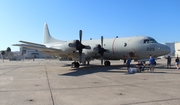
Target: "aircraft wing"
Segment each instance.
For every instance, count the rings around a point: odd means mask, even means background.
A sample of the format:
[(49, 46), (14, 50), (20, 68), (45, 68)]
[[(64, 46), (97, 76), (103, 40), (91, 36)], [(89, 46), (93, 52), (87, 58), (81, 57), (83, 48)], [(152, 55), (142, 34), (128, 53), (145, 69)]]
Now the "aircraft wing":
[(44, 45), (30, 44), (14, 44), (11, 46), (20, 46), (28, 48), (33, 49), (40, 51), (45, 54), (48, 54), (53, 55), (66, 57), (67, 55), (60, 49), (53, 48), (49, 48)]

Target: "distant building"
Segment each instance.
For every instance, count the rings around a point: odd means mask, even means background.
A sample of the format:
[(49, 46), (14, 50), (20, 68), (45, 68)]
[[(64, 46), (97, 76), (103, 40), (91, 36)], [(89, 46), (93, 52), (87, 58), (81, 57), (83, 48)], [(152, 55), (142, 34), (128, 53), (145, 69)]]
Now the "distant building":
[(171, 51), (169, 54), (166, 55), (176, 57), (178, 57), (176, 56), (180, 57), (180, 42), (167, 42), (163, 44), (168, 45), (166, 46), (170, 47)]
[(15, 60), (29, 59), (38, 58), (55, 58), (55, 57), (50, 55), (42, 54), (42, 52), (37, 50), (23, 47), (20, 47), (20, 51), (10, 52), (8, 52), (5, 50), (0, 51), (0, 52), (4, 51), (6, 53), (4, 55), (0, 54), (0, 58), (8, 59)]
[(42, 54), (42, 52), (37, 50), (23, 47), (20, 47), (20, 55), (24, 57), (25, 58), (48, 58), (52, 56), (48, 55)]
[(23, 47), (20, 47), (20, 55), (26, 58), (43, 58), (43, 56), (40, 51), (36, 50)]
[(178, 57), (176, 56), (180, 57), (180, 42), (176, 42), (175, 45), (175, 57)]

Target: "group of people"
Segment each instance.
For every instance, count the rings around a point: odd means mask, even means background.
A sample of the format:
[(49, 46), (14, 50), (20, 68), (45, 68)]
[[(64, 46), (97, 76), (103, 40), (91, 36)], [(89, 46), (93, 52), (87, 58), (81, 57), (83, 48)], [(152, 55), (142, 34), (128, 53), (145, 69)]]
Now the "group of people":
[[(147, 65), (149, 65), (149, 69), (152, 74), (154, 72), (154, 68), (156, 64), (155, 58), (151, 56), (150, 56), (149, 60), (149, 64)], [(168, 59), (167, 60), (167, 68), (171, 68), (171, 57), (169, 56), (164, 58)], [(175, 61), (175, 65), (178, 71), (179, 69), (179, 57), (176, 57)], [(131, 58), (130, 58), (128, 59), (127, 60), (126, 65), (128, 70), (129, 70), (131, 61)], [(141, 62), (139, 60), (137, 66), (140, 67), (140, 71), (142, 68), (145, 64), (144, 64)], [(142, 65), (143, 65), (143, 66), (142, 67)]]
[(169, 55), (168, 57), (164, 56), (167, 60), (167, 68), (171, 68), (171, 57)]
[[(167, 60), (167, 68), (171, 68), (171, 57), (169, 56), (164, 58), (168, 59)], [(178, 71), (179, 69), (179, 57), (176, 57), (175, 61), (175, 65)]]

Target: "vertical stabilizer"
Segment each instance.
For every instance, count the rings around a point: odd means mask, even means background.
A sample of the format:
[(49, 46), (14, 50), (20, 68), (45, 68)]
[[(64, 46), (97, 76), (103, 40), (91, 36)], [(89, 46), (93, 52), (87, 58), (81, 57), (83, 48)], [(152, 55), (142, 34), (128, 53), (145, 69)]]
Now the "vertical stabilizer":
[(54, 39), (50, 34), (47, 23), (45, 23), (44, 26), (44, 35), (43, 44), (45, 44), (57, 42), (63, 42), (60, 40)]

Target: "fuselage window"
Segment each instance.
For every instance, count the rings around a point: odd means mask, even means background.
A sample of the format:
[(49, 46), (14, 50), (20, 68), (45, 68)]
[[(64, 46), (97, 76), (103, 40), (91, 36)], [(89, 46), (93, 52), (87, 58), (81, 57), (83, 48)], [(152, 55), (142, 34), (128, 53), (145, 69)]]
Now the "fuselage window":
[(128, 46), (127, 45), (127, 43), (124, 43), (124, 47)]
[(150, 39), (150, 43), (157, 43), (156, 40), (152, 39)]
[(144, 43), (157, 43), (156, 40), (152, 39), (146, 39), (145, 38)]
[(145, 38), (144, 43), (149, 43), (149, 41), (150, 40), (146, 39)]

